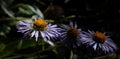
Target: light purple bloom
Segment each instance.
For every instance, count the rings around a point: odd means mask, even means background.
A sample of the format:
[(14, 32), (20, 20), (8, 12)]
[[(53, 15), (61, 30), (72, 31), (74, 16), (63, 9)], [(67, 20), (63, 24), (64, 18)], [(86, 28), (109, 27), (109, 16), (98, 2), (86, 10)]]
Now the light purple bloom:
[(25, 37), (28, 36), (31, 38), (35, 37), (36, 41), (38, 41), (38, 38), (41, 37), (45, 40), (43, 41), (46, 41), (57, 38), (60, 34), (59, 31), (58, 33), (59, 28), (57, 28), (57, 25), (53, 25), (49, 23), (48, 23), (44, 20), (38, 19), (34, 21), (29, 21), (23, 20), (25, 21), (19, 21), (17, 26), (18, 32), (19, 32), (23, 33)]
[(74, 25), (72, 21), (71, 20), (69, 25), (62, 24), (61, 29), (62, 29), (61, 32), (61, 38), (64, 43), (70, 47), (75, 48), (81, 45), (81, 40), (84, 39), (84, 34), (82, 34), (81, 28), (80, 30), (75, 22)]
[[(91, 31), (89, 30), (88, 32), (84, 32), (86, 36), (86, 39), (83, 41), (81, 41), (85, 44), (87, 44), (87, 47), (92, 47), (94, 51), (98, 52), (98, 54), (102, 52), (104, 52), (106, 54), (107, 53), (114, 52), (117, 48), (115, 44), (110, 37), (105, 35), (105, 33), (103, 33), (96, 31), (98, 32)], [(98, 36), (99, 37), (94, 37), (94, 35)], [(96, 35), (96, 33), (97, 33), (97, 34)]]

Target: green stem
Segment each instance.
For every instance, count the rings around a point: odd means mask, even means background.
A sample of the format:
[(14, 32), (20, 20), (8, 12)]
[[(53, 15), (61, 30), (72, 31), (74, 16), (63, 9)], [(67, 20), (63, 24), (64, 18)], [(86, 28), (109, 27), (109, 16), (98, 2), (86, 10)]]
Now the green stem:
[(73, 51), (71, 49), (70, 58), (68, 59), (73, 59)]
[[(38, 40), (36, 43), (36, 51), (40, 50), (39, 49)], [(40, 57), (39, 53), (35, 53), (37, 54), (37, 59), (40, 59)]]
[(44, 44), (45, 46), (45, 43), (42, 39), (42, 51), (46, 50), (45, 49)]
[(21, 49), (23, 42), (22, 38), (19, 43), (17, 48), (20, 49)]

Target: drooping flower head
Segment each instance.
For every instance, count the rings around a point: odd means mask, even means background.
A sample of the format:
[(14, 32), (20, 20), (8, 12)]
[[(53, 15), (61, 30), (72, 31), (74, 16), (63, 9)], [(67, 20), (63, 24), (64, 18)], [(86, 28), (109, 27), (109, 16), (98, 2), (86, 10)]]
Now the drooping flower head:
[(115, 44), (109, 36), (106, 36), (106, 34), (98, 31), (94, 32), (95, 31), (91, 31), (84, 33), (87, 35), (87, 39), (83, 41), (85, 42), (83, 43), (85, 43), (89, 46), (93, 48), (93, 50), (99, 53), (100, 54), (102, 52), (106, 54), (107, 53), (114, 52), (117, 48)]
[(77, 24), (75, 22), (74, 25), (72, 21), (71, 20), (69, 25), (66, 25), (62, 24), (61, 29), (62, 29), (61, 34), (61, 35), (63, 42), (66, 42), (64, 43), (68, 45), (68, 46), (73, 48), (81, 45), (80, 39), (81, 40), (82, 39), (84, 35), (82, 33), (81, 29), (79, 29), (77, 28)]
[(59, 28), (57, 28), (57, 25), (53, 25), (49, 23), (42, 19), (36, 19), (33, 21), (24, 21), (26, 20), (22, 21), (19, 21), (17, 27), (18, 28), (18, 32), (24, 33), (24, 36), (30, 36), (30, 38), (36, 37), (35, 38), (37, 42), (38, 40), (38, 38), (41, 37), (45, 40), (44, 41), (50, 40), (58, 37), (60, 34), (58, 31)]

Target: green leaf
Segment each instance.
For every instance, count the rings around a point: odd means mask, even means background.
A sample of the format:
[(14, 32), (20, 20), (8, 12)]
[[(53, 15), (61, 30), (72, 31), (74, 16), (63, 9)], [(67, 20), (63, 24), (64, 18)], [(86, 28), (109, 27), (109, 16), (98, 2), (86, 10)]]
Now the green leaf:
[(30, 6), (32, 5), (27, 5), (29, 8), (30, 9), (37, 15), (41, 18), (44, 19), (44, 18), (43, 14), (39, 8), (35, 6), (35, 7)]
[(4, 50), (9, 51), (13, 51), (17, 50), (18, 44), (20, 40), (15, 40), (17, 41), (13, 41), (9, 42), (6, 46), (6, 49)]
[(14, 14), (12, 10), (8, 9), (8, 8), (7, 4), (3, 1), (1, 5), (1, 6), (3, 10), (8, 16), (13, 18), (14, 16)]
[(36, 46), (36, 41), (35, 40), (31, 40), (27, 39), (29, 40), (23, 40), (22, 44), (21, 49), (23, 49)]
[(15, 0), (4, 0), (5, 3), (6, 1), (7, 6), (11, 5), (14, 1)]
[(20, 49), (22, 47), (23, 41), (24, 40), (20, 40), (19, 44), (18, 42), (18, 47), (16, 48)]
[(0, 52), (4, 50), (6, 46), (5, 44), (1, 43), (0, 46)]
[(11, 56), (10, 57), (6, 57), (3, 59), (18, 59), (22, 56)]
[(36, 12), (35, 8), (34, 8), (30, 5), (26, 5), (29, 9), (35, 13)]
[(44, 17), (42, 11), (38, 8), (36, 6), (36, 13), (40, 18), (44, 19)]
[(33, 13), (33, 12), (26, 8), (19, 7), (20, 14), (21, 13), (29, 15), (32, 15)]
[(3, 51), (1, 52), (0, 53), (0, 58), (2, 58), (2, 59), (7, 56), (11, 55), (13, 52), (14, 51)]
[(4, 25), (0, 27), (0, 29), (1, 27), (0, 32), (9, 33), (11, 29), (10, 26), (6, 25)]
[(41, 0), (35, 0), (40, 4), (42, 5), (40, 6), (45, 6), (47, 4)]
[(6, 38), (6, 34), (4, 32), (0, 32), (0, 36), (3, 38)]
[(18, 4), (17, 6), (19, 7), (19, 11), (25, 14), (32, 15), (36, 15), (40, 17), (41, 19), (45, 19), (44, 18), (42, 11), (36, 6), (32, 6), (27, 4)]

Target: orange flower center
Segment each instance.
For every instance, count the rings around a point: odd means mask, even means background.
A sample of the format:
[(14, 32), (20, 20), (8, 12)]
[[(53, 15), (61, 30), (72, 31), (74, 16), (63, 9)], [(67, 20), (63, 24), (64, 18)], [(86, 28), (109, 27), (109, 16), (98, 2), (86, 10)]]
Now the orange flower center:
[(77, 29), (75, 28), (70, 28), (67, 33), (67, 36), (71, 38), (75, 38), (76, 39), (79, 33)]
[(93, 36), (93, 40), (95, 40), (97, 42), (103, 42), (101, 43), (105, 42), (106, 38), (105, 34), (104, 34), (100, 32), (96, 32)]
[(43, 29), (47, 26), (46, 21), (41, 19), (36, 19), (38, 20), (35, 20), (33, 24), (35, 25), (33, 27), (37, 29)]

